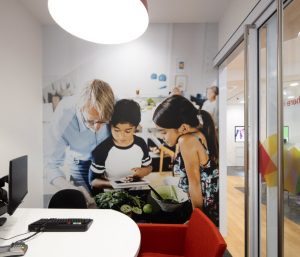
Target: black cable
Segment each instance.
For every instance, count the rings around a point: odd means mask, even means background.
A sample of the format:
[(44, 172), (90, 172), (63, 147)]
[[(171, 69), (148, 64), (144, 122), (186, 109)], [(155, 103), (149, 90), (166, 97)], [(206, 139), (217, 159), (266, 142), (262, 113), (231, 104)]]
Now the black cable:
[(39, 233), (43, 231), (42, 228), (40, 230), (29, 236), (23, 239), (21, 239), (15, 242), (15, 243), (24, 242), (33, 237)]
[(32, 232), (27, 232), (13, 236), (9, 238), (4, 238), (0, 237), (1, 240), (8, 240), (12, 239), (16, 237), (18, 237), (22, 235), (24, 235)]
[[(37, 231), (33, 234), (28, 237), (27, 237), (23, 239), (21, 239), (15, 242), (23, 242), (31, 238), (39, 233), (44, 231), (44, 227), (42, 227), (38, 230), (40, 231)], [(9, 240), (20, 236), (25, 235), (32, 232), (29, 232), (31, 231), (27, 232), (13, 236), (9, 238), (4, 238), (0, 237), (0, 240)], [(43, 224), (44, 225), (47, 223)]]

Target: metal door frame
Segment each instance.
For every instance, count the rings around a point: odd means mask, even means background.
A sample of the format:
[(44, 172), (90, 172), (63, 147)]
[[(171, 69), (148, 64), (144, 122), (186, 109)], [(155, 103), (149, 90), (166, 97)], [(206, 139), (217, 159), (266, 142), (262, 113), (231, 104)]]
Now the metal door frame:
[[(258, 29), (275, 13), (277, 13), (277, 94), (277, 136), (277, 148), (278, 158), (277, 162), (278, 172), (278, 176), (277, 215), (278, 219), (277, 230), (278, 234), (277, 241), (277, 251), (278, 257), (284, 256), (283, 242), (283, 217), (283, 152), (282, 129), (283, 115), (282, 82), (282, 47), (283, 21), (282, 23), (283, 7), (292, 1), (277, 0), (275, 1), (261, 0), (254, 8), (220, 51), (214, 59), (214, 64), (218, 69), (223, 62), (244, 39), (245, 43), (245, 103), (244, 107), (245, 119), (245, 194), (245, 257), (252, 256), (260, 256), (260, 223), (259, 192), (258, 155), (258, 84), (259, 74), (258, 69), (259, 65), (258, 58), (259, 51), (258, 46)], [(244, 31), (241, 35), (241, 27), (244, 27)], [(249, 49), (247, 46), (249, 42)]]

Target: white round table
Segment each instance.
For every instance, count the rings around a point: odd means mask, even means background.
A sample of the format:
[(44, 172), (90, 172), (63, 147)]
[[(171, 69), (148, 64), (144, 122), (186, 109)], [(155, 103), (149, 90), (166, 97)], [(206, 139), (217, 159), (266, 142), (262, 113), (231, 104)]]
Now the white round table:
[[(139, 250), (141, 237), (139, 229), (136, 223), (129, 217), (119, 212), (113, 210), (95, 209), (34, 209), (20, 208), (11, 216), (7, 216), (7, 221), (0, 229), (0, 237), (6, 238), (26, 232), (30, 223), (42, 218), (90, 218), (94, 221), (87, 232), (42, 232), (27, 241), (28, 249), (25, 255), (27, 257), (78, 257), (87, 257), (91, 256), (106, 257), (137, 257)], [(31, 235), (27, 234), (13, 239), (9, 241), (0, 240), (0, 245), (6, 245)]]

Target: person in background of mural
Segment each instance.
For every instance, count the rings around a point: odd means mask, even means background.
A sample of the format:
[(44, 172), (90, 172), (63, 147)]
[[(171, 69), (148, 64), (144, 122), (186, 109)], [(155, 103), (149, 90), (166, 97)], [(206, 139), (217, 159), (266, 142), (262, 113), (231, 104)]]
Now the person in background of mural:
[(114, 108), (114, 112), (110, 121), (112, 135), (104, 141), (98, 145), (92, 153), (92, 163), (90, 167), (89, 181), (93, 189), (111, 188), (110, 179), (116, 180), (125, 179), (131, 180), (134, 178), (140, 179), (147, 175), (152, 171), (151, 160), (146, 142), (141, 138), (134, 135), (141, 120), (141, 116), (140, 107), (138, 103), (132, 100), (122, 99), (117, 102)]
[(62, 97), (60, 95), (56, 94), (54, 95), (52, 95), (52, 101), (51, 101), (53, 110), (54, 112), (56, 108)]
[(178, 86), (174, 86), (176, 87), (173, 87), (170, 93), (170, 95), (183, 95), (183, 93), (179, 87)]
[[(179, 152), (175, 158), (174, 167), (180, 174), (179, 187), (189, 195), (193, 208), (201, 208), (212, 221), (218, 226), (219, 224), (219, 182), (218, 159), (218, 144), (213, 121), (209, 113), (202, 110), (200, 112), (195, 108), (191, 102), (182, 96), (174, 95), (164, 100), (156, 109), (153, 116), (153, 121), (161, 131), (164, 141), (170, 146), (179, 145)], [(203, 121), (201, 125), (199, 119)]]
[(212, 86), (208, 88), (206, 93), (207, 95), (207, 99), (203, 104), (203, 105), (201, 109), (208, 112), (211, 115), (214, 122), (216, 128), (218, 128), (218, 118), (219, 113), (218, 106), (218, 100), (217, 98), (219, 91), (217, 86)]
[[(93, 204), (94, 200), (90, 195), (90, 186), (88, 182), (88, 174), (91, 161), (91, 154), (93, 149), (110, 135), (110, 132), (108, 124), (112, 116), (115, 99), (113, 92), (109, 84), (101, 80), (94, 79), (91, 83), (84, 87), (79, 96), (64, 97), (59, 103), (55, 111), (49, 135), (50, 139), (50, 145), (46, 146), (45, 153), (46, 153), (45, 168), (46, 174), (48, 181), (59, 189), (72, 188), (80, 190), (84, 195), (88, 204)], [(65, 160), (69, 167), (72, 182), (67, 180), (63, 168)], [(68, 149), (68, 155), (65, 154)]]

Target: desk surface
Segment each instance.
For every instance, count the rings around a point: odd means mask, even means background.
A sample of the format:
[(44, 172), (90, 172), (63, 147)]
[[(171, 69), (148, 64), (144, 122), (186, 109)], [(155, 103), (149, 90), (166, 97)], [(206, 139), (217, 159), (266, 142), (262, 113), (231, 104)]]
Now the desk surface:
[[(49, 256), (66, 257), (83, 257), (87, 256), (120, 257), (137, 257), (140, 244), (140, 232), (138, 227), (132, 219), (125, 215), (119, 212), (111, 210), (85, 209), (25, 209), (19, 208), (12, 216), (8, 216), (5, 224), (0, 229), (0, 237), (8, 238), (28, 231), (28, 224), (42, 218), (91, 218), (94, 220), (88, 231), (84, 232), (42, 232), (27, 241), (28, 247), (25, 257), (45, 257)], [(32, 234), (31, 233), (6, 241), (0, 240), (0, 245), (6, 245), (26, 237)]]

